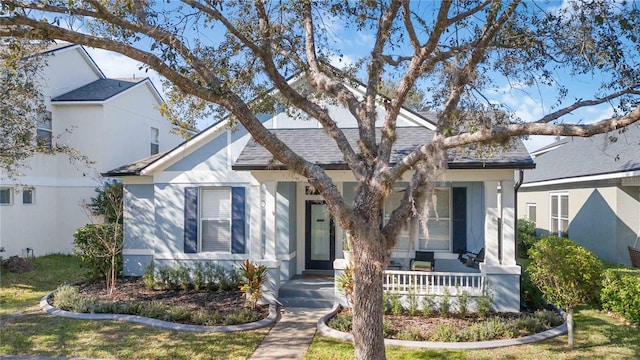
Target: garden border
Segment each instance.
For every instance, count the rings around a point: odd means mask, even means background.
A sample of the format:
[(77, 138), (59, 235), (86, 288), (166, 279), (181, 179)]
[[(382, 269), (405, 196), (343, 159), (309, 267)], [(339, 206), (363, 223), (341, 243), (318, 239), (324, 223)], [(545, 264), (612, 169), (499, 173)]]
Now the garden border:
[(61, 310), (50, 305), (48, 300), (52, 298), (53, 293), (49, 293), (40, 300), (40, 306), (41, 310), (50, 315), (80, 320), (103, 320), (122, 321), (141, 324), (159, 328), (177, 331), (194, 332), (224, 332), (222, 333), (241, 331), (254, 330), (271, 326), (278, 320), (279, 312), (276, 305), (271, 304), (269, 307), (269, 317), (255, 322), (235, 325), (217, 326), (202, 326), (198, 325), (182, 324), (155, 319), (135, 315), (117, 314), (101, 314), (79, 313)]
[[(506, 339), (475, 342), (440, 342), (418, 341), (409, 341), (393, 339), (384, 339), (385, 346), (394, 346), (412, 348), (441, 349), (444, 350), (470, 350), (487, 349), (512, 346), (532, 343), (553, 338), (567, 333), (567, 329), (566, 316), (563, 314), (565, 321), (562, 325), (536, 334), (512, 339)], [(342, 332), (331, 328), (326, 324), (328, 320), (336, 314), (342, 306), (336, 302), (330, 312), (317, 321), (317, 329), (322, 335), (348, 342), (353, 342), (353, 336), (349, 333)]]

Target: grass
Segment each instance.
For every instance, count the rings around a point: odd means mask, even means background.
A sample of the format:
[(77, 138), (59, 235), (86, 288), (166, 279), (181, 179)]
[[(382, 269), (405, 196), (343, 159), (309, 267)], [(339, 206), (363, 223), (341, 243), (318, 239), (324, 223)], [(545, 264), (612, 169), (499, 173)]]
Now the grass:
[[(588, 359), (592, 360), (601, 359), (640, 359), (640, 330), (636, 327), (627, 325), (621, 320), (616, 319), (605, 313), (590, 309), (581, 309), (575, 314), (576, 328), (576, 347), (571, 351), (567, 346), (567, 337), (563, 336), (533, 344), (488, 350), (460, 351), (426, 350), (418, 350), (402, 348), (387, 347), (387, 359), (393, 359), (518, 359), (528, 360), (549, 359)], [(307, 354), (305, 359), (323, 359), (328, 360), (353, 359), (353, 346), (349, 343), (342, 342), (331, 338), (316, 336)]]
[(73, 283), (83, 279), (85, 272), (81, 267), (76, 257), (68, 255), (50, 255), (36, 258), (36, 270), (27, 274), (0, 273), (0, 354), (10, 354), (60, 356), (87, 358), (150, 359), (245, 359), (250, 356), (267, 334), (268, 329), (235, 333), (195, 333), (168, 331), (131, 323), (110, 321), (90, 321), (67, 319), (48, 315), (41, 312), (38, 305), (40, 299), (59, 285), (65, 283)]

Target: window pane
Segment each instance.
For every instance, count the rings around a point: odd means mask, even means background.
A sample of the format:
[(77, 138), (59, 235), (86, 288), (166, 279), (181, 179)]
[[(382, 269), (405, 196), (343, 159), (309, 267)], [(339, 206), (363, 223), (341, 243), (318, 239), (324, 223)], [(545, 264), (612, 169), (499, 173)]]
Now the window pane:
[(52, 119), (51, 112), (47, 111), (46, 112), (39, 114), (37, 118), (37, 128), (39, 129), (52, 130)]
[(201, 218), (206, 219), (231, 219), (231, 198), (229, 189), (219, 189), (217, 190), (203, 190), (202, 195)]
[(564, 233), (566, 234), (568, 231), (569, 224), (568, 220), (561, 220), (561, 229), (558, 230), (560, 230)]
[(558, 196), (556, 195), (552, 195), (551, 198), (551, 216), (557, 218), (558, 216)]
[(552, 218), (551, 221), (551, 233), (553, 234), (557, 234), (558, 230), (558, 220), (556, 218)]
[(40, 146), (44, 146), (50, 148), (52, 147), (52, 132), (49, 130), (44, 130), (38, 129), (37, 131), (37, 135), (36, 140), (38, 145)]
[(430, 218), (449, 218), (450, 208), (449, 200), (450, 198), (450, 192), (449, 188), (437, 188), (432, 196), (432, 210), (436, 210), (430, 213)]
[(230, 252), (230, 220), (202, 220), (202, 245), (201, 252)]
[(0, 204), (4, 204), (6, 205), (11, 204), (11, 189), (9, 188), (4, 188), (0, 189)]
[(561, 198), (561, 211), (560, 211), (562, 219), (563, 218), (568, 219), (568, 195), (562, 195)]
[(159, 145), (157, 144), (152, 144), (154, 143), (150, 144), (150, 155), (154, 155), (159, 153)]
[(528, 220), (534, 223), (536, 222), (536, 205), (530, 205), (532, 204), (528, 205)]
[(33, 189), (23, 189), (22, 198), (23, 205), (24, 204), (33, 204), (33, 197), (34, 193)]
[(419, 245), (420, 249), (429, 250), (449, 250), (450, 238), (450, 220), (441, 220), (430, 219), (427, 224), (428, 230), (428, 242), (422, 226), (420, 226), (419, 241)]

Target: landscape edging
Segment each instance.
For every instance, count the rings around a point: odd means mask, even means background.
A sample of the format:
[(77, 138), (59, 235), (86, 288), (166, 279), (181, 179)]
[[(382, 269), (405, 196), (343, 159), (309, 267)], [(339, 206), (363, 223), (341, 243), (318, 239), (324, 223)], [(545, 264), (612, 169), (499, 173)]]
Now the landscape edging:
[[(553, 338), (567, 333), (566, 317), (565, 322), (560, 326), (535, 334), (519, 338), (495, 340), (475, 342), (440, 342), (418, 341), (409, 341), (393, 339), (384, 339), (385, 345), (391, 346), (448, 350), (472, 350), (487, 349), (519, 345), (532, 343)], [(317, 325), (317, 329), (322, 335), (353, 343), (353, 336), (349, 333), (342, 332), (331, 328), (327, 325), (327, 321), (339, 311), (341, 306), (339, 303), (335, 303), (331, 311), (318, 320)]]
[(48, 314), (61, 317), (82, 320), (103, 320), (122, 321), (141, 324), (164, 329), (189, 332), (230, 332), (254, 330), (271, 326), (277, 321), (279, 313), (276, 305), (270, 303), (269, 310), (269, 317), (255, 322), (235, 325), (217, 326), (203, 326), (197, 325), (181, 324), (155, 319), (135, 315), (117, 314), (101, 314), (79, 313), (57, 309), (48, 303), (54, 293), (50, 293), (42, 298), (40, 302), (40, 306), (41, 310)]

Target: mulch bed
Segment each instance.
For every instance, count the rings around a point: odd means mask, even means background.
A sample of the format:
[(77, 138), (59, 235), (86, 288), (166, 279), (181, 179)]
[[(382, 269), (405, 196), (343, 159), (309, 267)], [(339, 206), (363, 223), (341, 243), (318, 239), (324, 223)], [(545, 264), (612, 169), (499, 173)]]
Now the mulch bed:
[[(80, 292), (85, 296), (105, 302), (128, 302), (132, 301), (147, 302), (154, 301), (173, 306), (183, 306), (193, 311), (205, 309), (211, 312), (218, 311), (223, 314), (229, 313), (245, 307), (245, 301), (240, 291), (205, 291), (207, 290), (196, 291), (192, 289), (186, 291), (182, 290), (151, 290), (146, 288), (141, 278), (137, 277), (129, 277), (122, 279), (118, 279), (115, 289), (112, 294), (108, 294), (106, 290), (103, 282), (95, 283), (83, 283), (77, 285)], [(266, 318), (269, 313), (268, 305), (260, 305), (251, 311), (260, 315), (260, 318)]]

